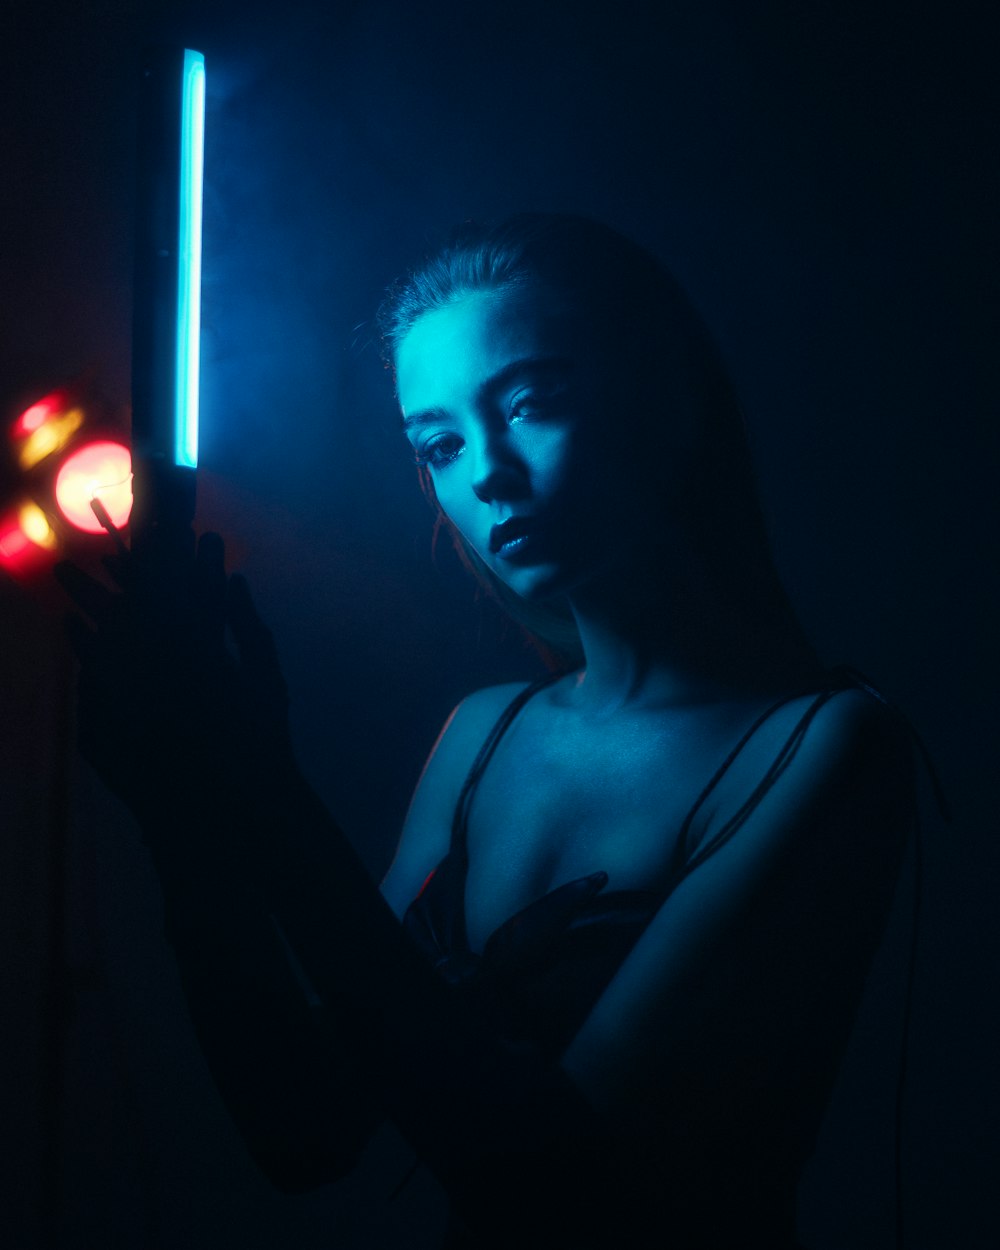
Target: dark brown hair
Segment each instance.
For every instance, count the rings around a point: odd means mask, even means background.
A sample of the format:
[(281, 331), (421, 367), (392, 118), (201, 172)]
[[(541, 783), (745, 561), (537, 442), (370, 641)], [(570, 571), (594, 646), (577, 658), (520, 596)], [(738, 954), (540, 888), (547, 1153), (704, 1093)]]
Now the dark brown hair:
[[(390, 288), (377, 316), (386, 364), (393, 369), (400, 344), (418, 318), (469, 293), (537, 282), (565, 297), (606, 342), (632, 383), (627, 402), (631, 420), (649, 433), (650, 440), (636, 439), (637, 447), (662, 444), (666, 411), (690, 413), (683, 483), (663, 492), (663, 471), (654, 455), (635, 467), (644, 487), (673, 496), (697, 549), (735, 601), (753, 605), (761, 625), (790, 621), (791, 611), (774, 569), (755, 488), (744, 421), (726, 370), (698, 314), (674, 278), (650, 252), (604, 224), (577, 215), (524, 213), (493, 224), (467, 223), (454, 232), (447, 244)], [(427, 469), (420, 470), (422, 488), (453, 537), (460, 556), (485, 588), (526, 629), (571, 664), (580, 661), (579, 639), (570, 612), (556, 604), (528, 604), (498, 580), (451, 526), (439, 509)]]

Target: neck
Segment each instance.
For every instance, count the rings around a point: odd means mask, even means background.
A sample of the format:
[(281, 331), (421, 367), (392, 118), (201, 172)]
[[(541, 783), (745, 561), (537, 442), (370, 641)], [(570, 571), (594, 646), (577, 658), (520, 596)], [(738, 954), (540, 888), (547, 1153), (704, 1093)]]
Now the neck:
[(751, 699), (796, 688), (816, 678), (821, 665), (776, 587), (774, 598), (737, 596), (727, 590), (691, 552), (662, 555), (658, 567), (671, 569), (669, 579), (650, 577), (648, 564), (643, 574), (619, 568), (574, 591), (569, 598), (584, 651), (584, 668), (577, 682), (576, 697), (591, 712), (610, 713), (621, 708), (663, 707)]

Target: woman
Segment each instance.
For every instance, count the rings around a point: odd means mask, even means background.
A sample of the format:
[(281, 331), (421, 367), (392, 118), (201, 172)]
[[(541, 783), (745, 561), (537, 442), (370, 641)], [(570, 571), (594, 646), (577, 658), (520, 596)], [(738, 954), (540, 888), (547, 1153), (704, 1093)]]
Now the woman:
[[(677, 288), (649, 254), (596, 222), (531, 214), (464, 234), (392, 292), (380, 318), (401, 408), (425, 488), (473, 569), (564, 663), (545, 682), (479, 690), (453, 712), (422, 774), (381, 899), (293, 766), (281, 725), (282, 690), (270, 643), (239, 580), (229, 583), (228, 616), (241, 658), (238, 672), (224, 662), (220, 628), (227, 593), (220, 543), (204, 538), (193, 578), (150, 557), (118, 572), (127, 592), (117, 599), (64, 572), (100, 629), (81, 635), (84, 749), (140, 815), (164, 882), (169, 927), (197, 1027), (221, 1088), (259, 1161), (286, 1188), (306, 1187), (345, 1171), (377, 1118), (390, 1115), (454, 1199), (453, 1244), (744, 1246), (793, 1247), (796, 1178), (811, 1147), (887, 910), (912, 809), (908, 737), (881, 701), (842, 672), (825, 672), (798, 627), (769, 560), (737, 405), (704, 331)], [(167, 725), (196, 705), (204, 747), (178, 760)], [(110, 666), (135, 695), (129, 709), (110, 708), (96, 691)]]

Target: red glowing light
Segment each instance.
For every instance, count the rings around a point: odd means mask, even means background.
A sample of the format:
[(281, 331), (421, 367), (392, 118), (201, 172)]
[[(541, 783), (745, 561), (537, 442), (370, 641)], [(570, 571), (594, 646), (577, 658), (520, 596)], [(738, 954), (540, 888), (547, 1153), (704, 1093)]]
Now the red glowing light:
[(20, 419), (20, 429), (26, 432), (35, 430), (44, 422), (50, 411), (50, 406), (44, 402), (40, 402), (31, 407), (23, 413)]
[(26, 499), (16, 508), (0, 517), (0, 567), (16, 579), (21, 580), (27, 576), (37, 573), (44, 564), (51, 562), (58, 547), (57, 539), (44, 513), (36, 503)]
[(121, 444), (108, 441), (89, 443), (68, 457), (57, 475), (55, 486), (56, 501), (65, 518), (78, 529), (95, 534), (104, 532), (90, 505), (93, 498), (99, 498), (116, 527), (123, 527), (128, 520), (132, 505), (131, 462), (129, 450)]
[(27, 435), (40, 428), (50, 416), (61, 411), (66, 407), (68, 400), (67, 394), (61, 391), (57, 391), (50, 394), (33, 404), (22, 413), (13, 426), (13, 433), (15, 437)]
[(15, 520), (12, 524), (6, 522), (0, 533), (0, 561), (10, 563), (16, 560), (25, 550), (29, 545), (29, 540)]

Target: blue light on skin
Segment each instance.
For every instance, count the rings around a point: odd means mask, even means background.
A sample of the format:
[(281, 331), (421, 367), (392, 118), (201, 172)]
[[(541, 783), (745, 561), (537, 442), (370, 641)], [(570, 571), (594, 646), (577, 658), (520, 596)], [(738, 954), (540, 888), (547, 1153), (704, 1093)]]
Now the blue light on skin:
[(180, 202), (178, 253), (178, 308), (174, 438), (174, 462), (178, 465), (193, 468), (197, 465), (198, 445), (202, 210), (205, 91), (204, 56), (200, 53), (185, 49), (182, 78)]
[[(531, 283), (506, 289), (471, 292), (418, 318), (400, 343), (396, 358), (397, 388), (406, 430), (418, 459), (428, 467), (436, 498), (444, 513), (490, 571), (522, 598), (541, 602), (622, 563), (624, 551), (637, 552), (638, 537), (644, 532), (631, 473), (617, 469), (618, 443), (632, 444), (604, 414), (608, 364), (595, 337), (557, 294)], [(531, 518), (538, 526), (537, 541), (511, 561), (490, 550), (492, 527), (512, 517)], [(624, 525), (626, 511), (637, 519)]]

